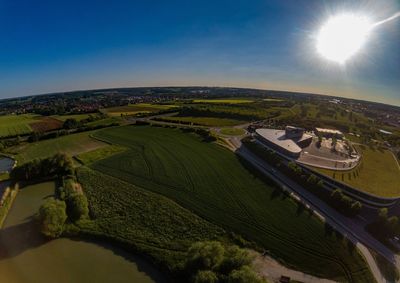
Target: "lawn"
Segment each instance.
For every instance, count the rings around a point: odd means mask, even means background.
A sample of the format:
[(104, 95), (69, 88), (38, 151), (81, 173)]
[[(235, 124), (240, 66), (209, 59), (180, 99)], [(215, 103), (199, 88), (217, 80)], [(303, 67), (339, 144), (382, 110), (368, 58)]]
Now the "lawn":
[(138, 103), (140, 104), (132, 104), (125, 106), (120, 106), (103, 109), (101, 111), (111, 116), (132, 115), (134, 115), (144, 113), (156, 113), (162, 111), (171, 109), (177, 107), (176, 105), (156, 104)]
[(185, 259), (187, 249), (195, 242), (205, 240), (219, 240), (226, 234), (222, 229), (206, 221), (168, 199), (160, 195), (139, 188), (133, 185), (81, 166), (77, 173), (79, 182), (82, 184), (90, 205), (90, 209), (93, 221), (89, 223), (83, 223), (82, 227), (84, 234), (92, 234), (96, 236), (104, 236), (121, 243), (124, 247), (149, 256), (157, 263), (170, 269), (174, 269), (178, 263)]
[(222, 128), (220, 131), (221, 134), (225, 135), (234, 136), (238, 136), (243, 135), (245, 134), (245, 130), (244, 130), (240, 128)]
[(192, 123), (195, 125), (200, 125), (210, 127), (218, 127), (233, 126), (245, 123), (247, 122), (233, 119), (224, 118), (204, 117), (188, 117), (172, 116), (174, 117), (160, 118), (159, 119), (159, 120), (167, 122), (172, 122), (177, 123), (181, 122)]
[(250, 103), (254, 102), (254, 100), (246, 99), (196, 99), (191, 102), (196, 103), (204, 103), (221, 104), (235, 104)]
[(31, 114), (24, 114), (22, 115), (10, 115), (0, 116), (0, 137), (13, 136), (28, 134), (32, 132), (32, 128), (30, 126), (31, 123), (37, 122), (37, 118), (41, 117), (42, 116)]
[(64, 115), (60, 115), (50, 116), (56, 119), (64, 122), (65, 121), (68, 119), (74, 119), (78, 121), (80, 121), (88, 118), (90, 116), (88, 115), (96, 116), (96, 113), (87, 113), (85, 114)]
[(34, 143), (25, 144), (16, 148), (13, 148), (13, 152), (16, 152), (16, 159), (18, 164), (22, 164), (26, 162), (30, 161), (36, 158), (45, 158), (54, 155), (55, 153), (62, 152), (69, 154), (73, 156), (78, 154), (96, 149), (101, 147), (106, 146), (106, 144), (97, 140), (91, 138), (90, 135), (94, 132), (83, 132), (81, 133), (68, 135), (53, 139), (41, 141)]
[(77, 155), (76, 159), (80, 161), (81, 163), (86, 165), (94, 162), (107, 157), (124, 151), (128, 149), (126, 148), (121, 146), (115, 145), (109, 145), (107, 146), (98, 148), (94, 150), (82, 153)]
[(363, 155), (361, 164), (354, 169), (349, 171), (341, 172), (317, 168), (312, 168), (339, 181), (343, 182), (361, 190), (376, 195), (386, 197), (400, 197), (400, 169), (395, 158), (390, 151), (382, 149), (373, 148), (366, 146), (356, 146), (357, 150)]
[(92, 126), (109, 125), (115, 123), (121, 123), (122, 121), (123, 120), (119, 117), (110, 117), (103, 119), (94, 121), (92, 122), (86, 123), (87, 126)]
[(330, 233), (317, 218), (304, 211), (292, 200), (279, 193), (269, 181), (263, 181), (246, 169), (248, 165), (231, 152), (214, 144), (202, 142), (196, 134), (184, 133), (180, 130), (142, 126), (126, 126), (117, 128), (107, 129), (96, 132), (95, 136), (112, 143), (127, 147), (128, 151), (111, 156), (91, 164), (91, 168), (106, 174), (169, 198), (205, 219), (226, 229), (243, 235), (268, 250), (275, 257), (287, 265), (311, 274), (340, 281), (359, 282), (374, 282), (366, 264), (356, 249), (346, 242), (338, 235)]

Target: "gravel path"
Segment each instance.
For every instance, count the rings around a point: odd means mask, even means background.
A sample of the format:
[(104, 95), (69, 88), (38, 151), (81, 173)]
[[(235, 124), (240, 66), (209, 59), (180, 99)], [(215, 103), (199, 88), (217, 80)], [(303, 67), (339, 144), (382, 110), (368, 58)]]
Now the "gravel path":
[(280, 276), (287, 276), (291, 278), (291, 280), (295, 280), (306, 283), (335, 283), (336, 281), (325, 279), (320, 278), (298, 271), (290, 269), (284, 266), (272, 258), (268, 256), (263, 256), (258, 253), (253, 263), (256, 270), (263, 276), (267, 279), (273, 282), (279, 282)]

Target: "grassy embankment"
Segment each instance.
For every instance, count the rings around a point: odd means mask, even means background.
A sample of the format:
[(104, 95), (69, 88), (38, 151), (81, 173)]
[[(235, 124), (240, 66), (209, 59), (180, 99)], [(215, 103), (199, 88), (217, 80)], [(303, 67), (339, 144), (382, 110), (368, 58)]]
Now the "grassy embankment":
[(400, 169), (396, 160), (391, 152), (387, 150), (360, 145), (356, 146), (356, 149), (363, 155), (361, 164), (352, 170), (343, 172), (339, 172), (325, 169), (313, 168), (313, 169), (337, 180), (343, 182), (361, 190), (376, 195), (386, 197), (396, 197), (400, 196)]
[[(268, 250), (275, 257), (290, 266), (315, 275), (340, 281), (359, 282), (374, 282), (366, 264), (356, 249), (339, 235), (331, 232), (316, 218), (301, 210), (293, 200), (279, 195), (273, 184), (267, 184), (245, 169), (246, 164), (241, 162), (234, 154), (215, 145), (202, 142), (193, 134), (186, 134), (176, 129), (168, 129), (148, 127), (136, 127), (129, 126), (99, 131), (95, 136), (121, 146), (128, 147), (128, 151), (94, 162), (90, 167), (105, 174), (168, 197), (213, 223), (242, 235)], [(106, 199), (103, 203), (102, 211), (112, 211), (114, 204)], [(88, 193), (92, 202), (100, 201), (95, 193)], [(151, 224), (154, 229), (165, 229), (155, 221)], [(115, 230), (111, 232), (124, 238), (125, 232)], [(105, 225), (100, 231), (108, 233), (112, 226)], [(115, 197), (115, 201), (125, 201), (124, 198)], [(126, 215), (123, 209), (119, 209), (121, 215)], [(81, 179), (82, 184), (89, 183)], [(124, 182), (120, 187), (127, 187)], [(170, 214), (166, 209), (163, 214)], [(92, 178), (93, 182), (100, 178)], [(192, 229), (187, 229), (187, 234)]]
[(221, 134), (231, 136), (239, 136), (245, 134), (245, 130), (244, 130), (240, 128), (222, 128), (220, 131)]

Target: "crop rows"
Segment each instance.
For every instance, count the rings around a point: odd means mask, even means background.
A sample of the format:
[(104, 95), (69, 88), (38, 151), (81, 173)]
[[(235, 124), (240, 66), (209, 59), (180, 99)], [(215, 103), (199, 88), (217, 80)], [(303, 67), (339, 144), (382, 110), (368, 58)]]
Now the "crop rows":
[(272, 184), (267, 184), (245, 169), (247, 165), (230, 152), (213, 144), (202, 142), (197, 136), (172, 129), (127, 126), (99, 131), (95, 135), (103, 140), (130, 148), (126, 152), (109, 157), (92, 164), (92, 168), (122, 180), (168, 197), (208, 220), (225, 228), (243, 235), (268, 249), (273, 256), (296, 268), (318, 276), (334, 279), (339, 281), (368, 282), (372, 280), (365, 263), (357, 251), (350, 245), (345, 243), (339, 235), (328, 233), (321, 222), (307, 213), (300, 213), (296, 203), (284, 197), (277, 197)]

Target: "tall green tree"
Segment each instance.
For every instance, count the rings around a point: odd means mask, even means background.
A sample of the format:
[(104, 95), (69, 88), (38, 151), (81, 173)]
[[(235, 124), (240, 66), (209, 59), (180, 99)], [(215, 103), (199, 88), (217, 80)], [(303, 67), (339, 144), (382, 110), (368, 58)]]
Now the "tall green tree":
[(63, 231), (64, 225), (67, 218), (66, 209), (66, 205), (64, 201), (53, 199), (49, 199), (40, 207), (39, 212), (39, 219), (41, 223), (41, 232), (46, 236), (52, 238), (56, 238), (60, 236)]

